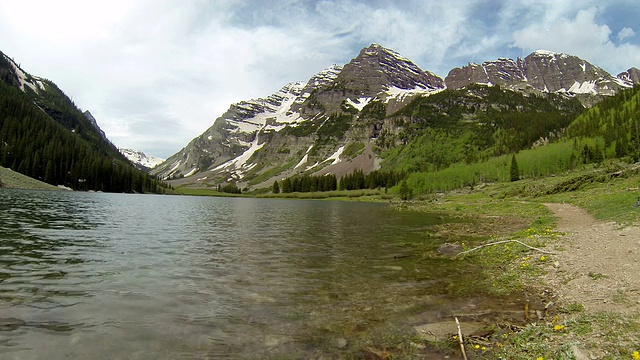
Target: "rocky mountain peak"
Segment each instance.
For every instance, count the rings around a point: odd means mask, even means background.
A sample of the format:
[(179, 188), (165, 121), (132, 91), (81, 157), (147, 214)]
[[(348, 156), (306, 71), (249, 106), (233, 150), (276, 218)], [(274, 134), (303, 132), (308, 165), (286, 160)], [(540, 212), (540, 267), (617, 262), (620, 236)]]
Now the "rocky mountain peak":
[(419, 88), (427, 90), (436, 90), (444, 87), (444, 81), (433, 73), (424, 71), (410, 60), (396, 52), (375, 43), (361, 50), (358, 56), (345, 65), (336, 80), (346, 88), (353, 91), (357, 95), (364, 97), (372, 97), (391, 88), (406, 89), (414, 89)]
[(634, 67), (632, 67), (626, 71), (621, 73), (617, 75), (617, 78), (627, 83), (634, 84), (640, 84), (640, 70)]
[(147, 171), (155, 167), (165, 161), (164, 159), (150, 155), (146, 155), (144, 152), (132, 149), (118, 148), (119, 152), (122, 154), (137, 167), (143, 171)]

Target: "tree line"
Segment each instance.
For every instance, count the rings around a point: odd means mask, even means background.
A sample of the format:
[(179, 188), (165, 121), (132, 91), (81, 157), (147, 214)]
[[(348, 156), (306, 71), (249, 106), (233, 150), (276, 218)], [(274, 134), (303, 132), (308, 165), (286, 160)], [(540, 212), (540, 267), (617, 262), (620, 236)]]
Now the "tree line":
[(279, 184), (276, 180), (272, 187), (272, 193), (313, 192), (319, 192), (339, 190), (355, 190), (385, 188), (393, 187), (406, 177), (406, 174), (393, 171), (378, 170), (365, 174), (363, 170), (356, 170), (351, 173), (344, 176), (338, 180), (336, 176), (332, 174), (313, 176), (315, 175), (305, 175), (286, 178)]
[(282, 193), (330, 191), (337, 190), (337, 176), (330, 174), (318, 176), (308, 175), (296, 176), (283, 179), (281, 187), (276, 180), (271, 190), (275, 193), (283, 192)]

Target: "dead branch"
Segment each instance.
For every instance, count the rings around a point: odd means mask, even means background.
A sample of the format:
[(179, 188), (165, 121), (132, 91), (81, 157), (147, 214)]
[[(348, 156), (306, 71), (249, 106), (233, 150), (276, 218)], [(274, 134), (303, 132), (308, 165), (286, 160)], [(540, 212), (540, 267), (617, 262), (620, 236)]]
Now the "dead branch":
[(489, 246), (501, 244), (505, 243), (514, 242), (518, 243), (530, 249), (538, 251), (542, 253), (547, 254), (557, 255), (557, 253), (553, 252), (546, 251), (526, 244), (521, 241), (511, 239), (513, 240), (503, 240), (485, 244), (477, 246), (477, 247), (461, 252), (454, 256), (454, 258), (456, 258), (460, 256), (480, 249)]
[(455, 317), (455, 321), (457, 325), (458, 335), (458, 339), (464, 360), (468, 360), (464, 346), (462, 332), (461, 330), (459, 321), (457, 317)]

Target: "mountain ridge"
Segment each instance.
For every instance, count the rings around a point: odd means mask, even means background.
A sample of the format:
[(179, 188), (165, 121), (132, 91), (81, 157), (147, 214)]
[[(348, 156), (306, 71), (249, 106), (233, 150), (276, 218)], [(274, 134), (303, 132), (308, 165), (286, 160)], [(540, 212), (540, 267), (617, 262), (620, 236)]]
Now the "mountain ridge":
[(637, 69), (631, 68), (617, 76), (613, 76), (601, 68), (573, 55), (542, 50), (537, 50), (525, 57), (515, 59), (501, 58), (491, 61), (486, 61), (481, 64), (470, 63), (462, 67), (452, 68), (445, 79), (446, 87), (457, 89), (475, 83), (504, 86), (513, 90), (524, 91), (565, 93), (570, 95), (587, 94), (611, 96), (624, 88), (632, 87), (634, 83), (638, 83)]

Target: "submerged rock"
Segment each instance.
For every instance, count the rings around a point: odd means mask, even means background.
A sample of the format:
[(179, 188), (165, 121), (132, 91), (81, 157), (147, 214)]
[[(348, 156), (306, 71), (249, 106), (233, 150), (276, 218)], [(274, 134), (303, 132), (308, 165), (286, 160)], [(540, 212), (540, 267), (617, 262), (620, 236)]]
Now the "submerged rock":
[(463, 248), (462, 246), (458, 244), (444, 243), (437, 248), (437, 252), (444, 255), (456, 255), (461, 252), (462, 252)]

